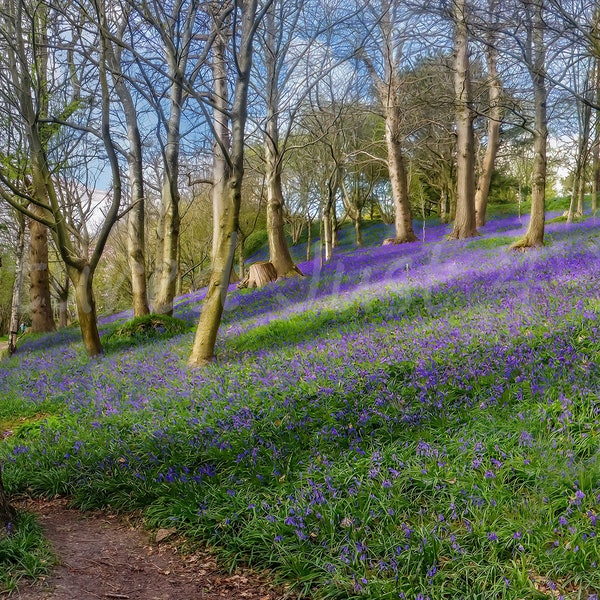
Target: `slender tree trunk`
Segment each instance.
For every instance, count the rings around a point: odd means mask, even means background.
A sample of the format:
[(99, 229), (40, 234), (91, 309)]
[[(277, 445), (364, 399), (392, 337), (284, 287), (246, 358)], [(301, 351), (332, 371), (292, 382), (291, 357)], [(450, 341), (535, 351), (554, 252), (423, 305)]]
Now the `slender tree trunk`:
[(465, 0), (457, 0), (454, 4), (455, 38), (455, 53), (456, 53), (454, 82), (455, 88), (456, 116), (457, 178), (456, 214), (453, 230), (450, 235), (450, 239), (462, 239), (477, 236), (475, 213), (474, 169), (475, 165), (474, 152), (474, 140), (470, 68), (468, 44), (468, 32), (466, 23)]
[(312, 222), (310, 218), (308, 218), (307, 221), (307, 239), (306, 256), (306, 260), (307, 262), (311, 260), (312, 248), (311, 249), (312, 243)]
[(87, 264), (81, 269), (73, 267), (69, 267), (69, 275), (73, 284), (77, 309), (77, 314), (84, 345), (89, 356), (92, 357), (99, 355), (103, 352), (97, 325), (96, 305), (93, 290), (93, 272)]
[[(130, 140), (129, 175), (131, 190), (131, 201), (132, 207), (128, 216), (127, 243), (127, 248), (131, 273), (132, 289), (132, 298), (134, 317), (146, 316), (150, 312), (148, 300), (147, 281), (145, 258), (145, 199), (143, 179), (143, 165), (141, 153), (141, 141), (137, 124), (127, 129), (135, 129), (129, 135)], [(133, 140), (139, 140), (139, 144)]]
[(63, 328), (67, 327), (68, 323), (68, 302), (70, 286), (70, 281), (67, 273), (63, 283), (60, 287), (59, 295), (59, 328)]
[(11, 356), (16, 350), (21, 314), (21, 302), (24, 272), (25, 244), (26, 222), (23, 213), (16, 213), (16, 217), (18, 221), (18, 227), (16, 251), (15, 278), (13, 288), (11, 307), (11, 315), (9, 333), (9, 340), (8, 351)]
[(356, 244), (357, 248), (361, 248), (363, 246), (362, 227), (362, 217), (360, 209), (354, 222)]
[(230, 112), (224, 98), (215, 97), (215, 110), (225, 116), (228, 111), (231, 116), (231, 149), (230, 158), (231, 170), (225, 173), (223, 193), (217, 201), (215, 213), (220, 215), (218, 233), (215, 242), (211, 275), (206, 296), (204, 300), (189, 362), (190, 366), (203, 366), (214, 360), (214, 350), (228, 288), (236, 247), (241, 201), (241, 191), (244, 169), (244, 140), (247, 115), (249, 78), (252, 62), (252, 43), (256, 24), (257, 0), (248, 0), (241, 4), (241, 38), (237, 47), (237, 71), (233, 103)]
[(389, 175), (395, 214), (395, 234), (394, 243), (399, 244), (417, 241), (412, 224), (412, 216), (408, 193), (407, 177), (404, 157), (400, 140), (399, 115), (397, 105), (387, 105), (386, 110), (385, 134), (387, 151)]
[[(31, 328), (32, 332), (50, 332), (56, 330), (51, 303), (48, 252), (48, 231), (46, 226), (34, 220), (30, 220), (29, 224), (30, 232), (30, 243), (29, 266), (31, 315), (32, 321)], [(40, 211), (39, 206), (30, 208), (37, 215)]]
[(489, 86), (488, 90), (490, 105), (490, 113), (487, 124), (487, 134), (488, 140), (475, 196), (476, 218), (476, 226), (481, 227), (485, 225), (489, 191), (495, 164), (500, 137), (500, 126), (502, 117), (501, 100), (502, 87), (497, 70), (497, 52), (492, 44), (487, 51), (487, 62), (489, 74)]
[(332, 223), (331, 210), (331, 199), (329, 196), (324, 204), (323, 215), (323, 233), (324, 255), (325, 262), (329, 262), (333, 255)]
[(127, 248), (132, 286), (132, 300), (134, 316), (138, 317), (146, 315), (150, 312), (148, 300), (147, 281), (145, 258), (145, 202), (142, 142), (138, 124), (138, 117), (136, 107), (121, 70), (120, 57), (120, 50), (115, 54), (112, 43), (107, 43), (106, 48), (107, 57), (112, 67), (112, 76), (115, 90), (121, 102), (127, 126), (127, 134), (129, 149), (127, 156), (131, 194), (131, 208), (128, 215), (127, 240)]
[(532, 177), (532, 197), (530, 222), (525, 236), (512, 245), (512, 249), (523, 249), (542, 246), (544, 242), (545, 222), (545, 196), (547, 165), (547, 138), (548, 134), (547, 121), (547, 96), (545, 82), (545, 51), (543, 9), (543, 0), (534, 0), (530, 3), (534, 11), (532, 22), (533, 35), (532, 62), (530, 69), (534, 91), (535, 117), (533, 140), (534, 144), (534, 159)]

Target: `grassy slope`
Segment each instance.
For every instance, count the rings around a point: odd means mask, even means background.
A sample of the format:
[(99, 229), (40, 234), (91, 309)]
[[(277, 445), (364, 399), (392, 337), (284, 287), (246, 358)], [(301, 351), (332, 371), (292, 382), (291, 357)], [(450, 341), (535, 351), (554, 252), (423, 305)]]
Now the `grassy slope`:
[[(341, 253), (331, 265), (303, 264), (306, 279), (279, 282), (265, 290), (234, 292), (228, 301), (219, 346), (220, 363), (203, 372), (191, 372), (184, 366), (193, 333), (118, 349), (91, 363), (84, 355), (74, 331), (32, 341), (27, 351), (1, 365), (0, 391), (6, 399), (0, 420), (11, 419), (16, 432), (3, 450), (9, 489), (71, 495), (81, 508), (110, 505), (126, 510), (143, 507), (151, 525), (172, 525), (219, 548), (225, 560), (243, 560), (271, 568), (300, 592), (323, 598), (544, 598), (559, 592), (566, 598), (593, 598), (600, 588), (600, 544), (596, 535), (600, 480), (598, 456), (600, 265), (600, 239), (594, 223), (550, 226), (548, 248), (525, 256), (504, 251), (524, 227), (514, 216), (490, 223), (484, 238), (452, 244), (443, 241), (444, 228), (427, 228), (425, 245), (365, 249), (353, 255)], [(180, 298), (177, 315), (193, 325), (202, 293)], [(38, 415), (19, 427), (14, 416)]]

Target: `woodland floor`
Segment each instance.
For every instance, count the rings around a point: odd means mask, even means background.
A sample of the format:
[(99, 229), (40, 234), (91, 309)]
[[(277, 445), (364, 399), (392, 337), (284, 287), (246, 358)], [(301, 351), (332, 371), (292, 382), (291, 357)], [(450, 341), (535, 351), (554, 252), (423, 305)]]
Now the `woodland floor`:
[[(202, 552), (182, 555), (169, 542), (155, 543), (141, 527), (116, 515), (104, 512), (82, 512), (70, 509), (64, 500), (41, 501), (28, 500), (15, 504), (19, 508), (36, 513), (57, 558), (59, 563), (48, 576), (33, 583), (24, 583), (8, 598), (19, 600), (219, 600), (225, 599), (275, 600), (282, 597), (265, 578), (249, 571), (238, 570), (233, 574), (224, 573), (210, 554)], [(168, 534), (167, 530), (159, 530), (157, 537)]]

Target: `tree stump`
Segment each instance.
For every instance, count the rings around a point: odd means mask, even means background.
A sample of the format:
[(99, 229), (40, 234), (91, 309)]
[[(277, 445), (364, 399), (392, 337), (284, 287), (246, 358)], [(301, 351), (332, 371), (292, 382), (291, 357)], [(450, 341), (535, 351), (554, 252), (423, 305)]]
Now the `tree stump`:
[(5, 534), (10, 534), (13, 527), (16, 516), (15, 510), (13, 508), (9, 503), (2, 482), (2, 468), (0, 465), (0, 538)]
[(269, 262), (259, 262), (250, 265), (245, 279), (238, 284), (238, 289), (247, 288), (259, 288), (269, 283), (277, 280), (277, 273), (273, 264)]

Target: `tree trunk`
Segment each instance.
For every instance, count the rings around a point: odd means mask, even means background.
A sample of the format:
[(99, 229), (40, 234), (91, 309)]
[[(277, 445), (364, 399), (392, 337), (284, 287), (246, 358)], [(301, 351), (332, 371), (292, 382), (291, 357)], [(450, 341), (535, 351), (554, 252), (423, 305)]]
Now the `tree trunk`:
[(501, 100), (502, 87), (497, 70), (497, 52), (492, 44), (487, 51), (487, 62), (489, 74), (489, 86), (488, 90), (490, 105), (490, 113), (487, 124), (487, 132), (488, 142), (478, 182), (475, 196), (476, 218), (476, 227), (485, 226), (488, 198), (500, 137), (500, 126), (502, 117)]
[(231, 150), (229, 163), (232, 168), (224, 173), (222, 192), (219, 196), (214, 196), (214, 218), (219, 217), (217, 234), (215, 239), (211, 275), (206, 295), (204, 300), (189, 362), (190, 366), (203, 366), (214, 360), (214, 350), (228, 288), (236, 247), (241, 201), (241, 191), (244, 169), (244, 148), (245, 126), (247, 115), (249, 78), (252, 62), (252, 45), (256, 22), (257, 0), (249, 0), (241, 4), (241, 34), (237, 51), (237, 71), (233, 103), (230, 108), (226, 98), (215, 96), (215, 112), (221, 114), (225, 120), (227, 114), (231, 114)]
[(280, 100), (279, 77), (279, 68), (277, 62), (277, 27), (275, 21), (275, 4), (265, 15), (265, 42), (266, 46), (264, 56), (266, 72), (266, 95), (267, 107), (266, 124), (264, 132), (267, 203), (267, 229), (270, 261), (274, 266), (279, 277), (297, 276), (302, 274), (293, 262), (284, 232), (284, 200), (281, 179), (281, 162), (282, 158), (279, 146), (279, 125), (278, 120)]
[[(46, 226), (34, 220), (30, 220), (29, 226), (30, 230), (30, 248), (29, 263), (31, 316), (32, 320), (31, 329), (34, 333), (55, 331), (56, 327), (54, 321), (51, 303), (48, 254), (48, 231)], [(32, 206), (31, 210), (35, 214), (39, 213), (41, 209)]]
[(512, 248), (518, 250), (542, 246), (544, 242), (545, 220), (545, 196), (547, 165), (547, 96), (545, 84), (545, 51), (543, 9), (542, 0), (533, 0), (531, 4), (534, 9), (534, 13), (532, 21), (533, 36), (533, 63), (529, 65), (534, 91), (535, 118), (533, 138), (534, 142), (534, 160), (532, 176), (532, 193), (531, 216), (528, 228), (524, 237), (513, 244)]
[(456, 0), (454, 4), (455, 39), (455, 74), (454, 78), (456, 110), (457, 181), (456, 214), (453, 229), (449, 237), (453, 239), (463, 239), (477, 235), (475, 218), (474, 159), (474, 141), (473, 122), (470, 67), (468, 43), (468, 32), (466, 23), (465, 0)]
[(239, 289), (244, 288), (260, 288), (278, 279), (278, 274), (273, 264), (269, 262), (260, 262), (250, 265), (247, 276), (237, 286)]
[(150, 312), (148, 300), (146, 266), (145, 261), (145, 199), (143, 169), (143, 157), (141, 136), (139, 131), (137, 111), (134, 102), (121, 71), (120, 52), (115, 53), (112, 44), (106, 44), (107, 55), (112, 67), (112, 74), (115, 90), (121, 102), (127, 126), (127, 135), (129, 146), (129, 151), (127, 155), (131, 193), (131, 208), (128, 216), (127, 239), (127, 248), (132, 286), (132, 300), (134, 317), (146, 316)]
[(74, 286), (77, 314), (84, 345), (89, 356), (92, 357), (99, 355), (103, 352), (97, 325), (97, 320), (95, 300), (93, 290), (93, 273), (88, 265), (80, 269), (73, 267), (69, 267), (69, 275)]
[(148, 301), (147, 280), (145, 260), (145, 201), (143, 183), (143, 177), (141, 157), (141, 141), (140, 144), (140, 156), (132, 155), (129, 161), (129, 174), (131, 189), (131, 199), (132, 207), (128, 217), (127, 246), (132, 285), (132, 300), (134, 317), (144, 316), (150, 313)]
[(388, 103), (386, 107), (385, 132), (388, 168), (395, 214), (395, 234), (394, 243), (398, 244), (418, 241), (413, 229), (411, 209), (408, 194), (407, 178), (404, 158), (400, 141), (398, 106)]
[(362, 218), (361, 211), (359, 211), (355, 220), (354, 219), (354, 224), (356, 243), (357, 248), (361, 248), (363, 246), (362, 227)]
[(311, 249), (312, 243), (312, 222), (310, 218), (308, 218), (307, 223), (307, 239), (306, 256), (306, 260), (307, 262), (311, 260), (312, 248)]
[(58, 306), (59, 312), (59, 328), (61, 329), (67, 327), (68, 323), (68, 301), (70, 285), (70, 281), (67, 273), (65, 276), (64, 283), (60, 287), (58, 296), (59, 300)]
[(11, 307), (11, 317), (10, 321), (8, 350), (10, 356), (16, 351), (18, 334), (19, 332), (21, 313), (21, 302), (24, 272), (25, 242), (25, 233), (26, 223), (24, 215), (20, 213), (16, 213), (16, 217), (18, 221), (18, 229), (16, 251), (15, 276), (13, 287)]

